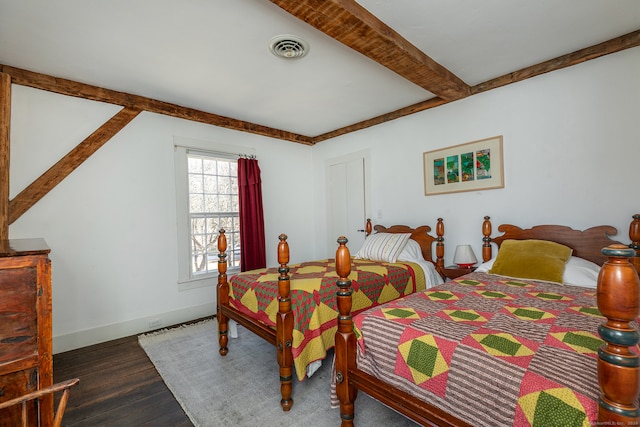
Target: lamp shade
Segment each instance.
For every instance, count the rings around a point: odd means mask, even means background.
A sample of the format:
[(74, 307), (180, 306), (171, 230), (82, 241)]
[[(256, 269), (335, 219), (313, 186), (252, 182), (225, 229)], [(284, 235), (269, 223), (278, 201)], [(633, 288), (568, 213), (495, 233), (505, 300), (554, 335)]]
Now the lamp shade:
[(468, 268), (474, 265), (478, 261), (472, 249), (471, 245), (466, 244), (456, 246), (456, 249), (453, 262), (460, 267), (464, 268)]

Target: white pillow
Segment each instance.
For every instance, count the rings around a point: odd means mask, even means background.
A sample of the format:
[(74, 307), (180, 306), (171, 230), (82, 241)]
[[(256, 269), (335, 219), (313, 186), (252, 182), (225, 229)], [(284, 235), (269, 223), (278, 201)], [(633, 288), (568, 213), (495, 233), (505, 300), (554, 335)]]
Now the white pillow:
[(475, 270), (475, 272), (479, 272), (488, 273), (489, 270), (491, 269), (496, 258), (497, 257), (495, 257), (490, 260), (479, 265)]
[(596, 288), (597, 286), (597, 281), (600, 270), (600, 266), (590, 261), (577, 257), (571, 256), (565, 267), (563, 278), (563, 283), (581, 287)]
[(412, 239), (408, 239), (407, 243), (397, 259), (398, 262), (410, 262), (418, 264), (424, 272), (426, 281), (426, 288), (428, 289), (434, 286), (444, 283), (443, 279), (437, 271), (433, 262), (425, 260), (422, 254), (422, 250), (418, 242)]
[(421, 247), (420, 247), (419, 243), (412, 239), (408, 239), (405, 246), (397, 258), (397, 261), (418, 262), (425, 261), (423, 256)]
[(363, 245), (354, 257), (358, 259), (367, 259), (375, 261), (388, 262), (395, 263), (399, 254), (405, 246), (410, 237), (410, 233), (376, 233), (367, 237)]
[[(597, 288), (597, 280), (600, 270), (600, 266), (592, 262), (579, 257), (571, 256), (565, 265), (565, 269), (563, 275), (563, 284), (567, 284), (577, 286), (591, 288)], [(487, 272), (491, 269), (496, 258), (494, 258), (480, 265), (475, 271), (478, 272)]]

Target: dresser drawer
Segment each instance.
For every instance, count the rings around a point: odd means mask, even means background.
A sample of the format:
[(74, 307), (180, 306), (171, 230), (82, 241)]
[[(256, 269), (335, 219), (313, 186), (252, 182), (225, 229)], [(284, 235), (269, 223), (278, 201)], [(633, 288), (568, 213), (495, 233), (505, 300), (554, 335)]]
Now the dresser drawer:
[(35, 267), (30, 268), (10, 269), (0, 269), (0, 373), (2, 364), (18, 359), (26, 358), (37, 353), (38, 336), (37, 319), (37, 271)]

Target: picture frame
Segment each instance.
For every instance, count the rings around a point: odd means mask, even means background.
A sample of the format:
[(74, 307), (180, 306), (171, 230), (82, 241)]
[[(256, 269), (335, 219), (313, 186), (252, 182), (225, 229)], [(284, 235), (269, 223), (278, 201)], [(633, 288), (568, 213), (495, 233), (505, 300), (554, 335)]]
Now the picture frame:
[(470, 191), (475, 191), (504, 188), (503, 157), (503, 137), (501, 135), (423, 153), (425, 196)]

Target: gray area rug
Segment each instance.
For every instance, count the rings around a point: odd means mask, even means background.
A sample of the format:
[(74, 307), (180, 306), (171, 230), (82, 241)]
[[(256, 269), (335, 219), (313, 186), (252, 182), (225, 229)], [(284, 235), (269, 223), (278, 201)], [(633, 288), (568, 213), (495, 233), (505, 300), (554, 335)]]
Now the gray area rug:
[[(293, 385), (294, 404), (290, 412), (286, 413), (281, 410), (278, 366), (274, 347), (254, 334), (239, 326), (237, 339), (230, 339), (228, 356), (219, 356), (217, 341), (217, 323), (214, 319), (202, 322), (139, 336), (139, 342), (163, 379), (194, 425), (198, 427), (221, 426), (303, 426), (308, 427), (340, 425), (339, 409), (330, 407), (331, 358), (327, 358), (320, 369), (311, 377)], [(355, 425), (360, 426), (415, 426), (416, 424), (364, 394), (359, 393), (356, 403)]]

